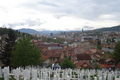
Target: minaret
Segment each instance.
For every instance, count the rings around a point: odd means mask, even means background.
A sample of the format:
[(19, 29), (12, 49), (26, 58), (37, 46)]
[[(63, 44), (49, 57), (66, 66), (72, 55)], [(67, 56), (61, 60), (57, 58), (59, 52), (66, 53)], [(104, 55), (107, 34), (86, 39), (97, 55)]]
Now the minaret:
[(81, 42), (84, 42), (84, 29), (82, 27), (82, 33)]
[(82, 32), (83, 34), (84, 30), (82, 27)]

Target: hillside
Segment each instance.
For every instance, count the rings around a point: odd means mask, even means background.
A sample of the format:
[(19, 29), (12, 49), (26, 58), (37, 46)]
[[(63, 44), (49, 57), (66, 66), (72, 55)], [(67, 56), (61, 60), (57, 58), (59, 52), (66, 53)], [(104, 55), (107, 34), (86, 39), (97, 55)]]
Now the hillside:
[(94, 30), (95, 31), (103, 31), (101, 32), (106, 31), (112, 31), (113, 32), (118, 31), (116, 32), (120, 31), (120, 25), (116, 26), (115, 26), (107, 28), (102, 28)]
[(31, 29), (24, 28), (20, 29), (18, 31), (31, 34), (39, 34), (39, 32), (35, 30)]
[(31, 35), (27, 33), (19, 32), (18, 30), (14, 30), (9, 28), (0, 28), (0, 34), (1, 36), (5, 34), (10, 34), (11, 33), (16, 35), (16, 37), (20, 37), (27, 36), (31, 37)]

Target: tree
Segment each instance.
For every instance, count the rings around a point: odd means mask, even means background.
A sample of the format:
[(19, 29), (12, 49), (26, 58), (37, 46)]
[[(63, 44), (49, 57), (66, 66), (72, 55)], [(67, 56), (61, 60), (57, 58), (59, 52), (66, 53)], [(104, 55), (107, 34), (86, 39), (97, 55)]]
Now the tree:
[(33, 44), (29, 38), (22, 38), (24, 39), (20, 39), (15, 46), (15, 50), (13, 50), (11, 58), (11, 65), (15, 67), (21, 66), (26, 67), (24, 66), (35, 65), (39, 65), (41, 62), (41, 51)]
[(120, 40), (116, 45), (114, 49), (113, 57), (115, 61), (115, 65), (117, 65), (120, 61)]
[(68, 58), (65, 58), (63, 62), (60, 64), (62, 68), (75, 68), (75, 66), (73, 62)]
[(18, 31), (6, 28), (0, 28), (0, 38), (1, 36), (0, 45), (0, 60), (4, 67), (5, 66), (10, 66), (10, 60), (12, 51), (14, 48), (15, 42), (17, 38), (20, 38), (25, 36), (33, 38), (32, 37), (31, 35), (26, 33), (22, 33)]
[(10, 64), (10, 59), (12, 50), (15, 44), (16, 36), (16, 34), (14, 30), (10, 29), (4, 29), (8, 32), (5, 33), (7, 33), (7, 37), (6, 35), (4, 42), (5, 41), (6, 44), (4, 48), (4, 52), (2, 52), (2, 61), (4, 65), (5, 66), (9, 66)]

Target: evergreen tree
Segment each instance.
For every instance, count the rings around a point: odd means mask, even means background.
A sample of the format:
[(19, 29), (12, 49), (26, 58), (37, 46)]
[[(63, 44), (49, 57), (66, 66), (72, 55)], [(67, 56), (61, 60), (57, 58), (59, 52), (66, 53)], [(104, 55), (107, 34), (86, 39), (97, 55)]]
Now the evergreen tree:
[(7, 30), (7, 35), (8, 35), (5, 39), (6, 44), (4, 48), (4, 52), (2, 54), (2, 61), (5, 66), (9, 66), (10, 64), (10, 60), (11, 52), (13, 48), (15, 43), (16, 37), (15, 31), (11, 29), (7, 29), (8, 31)]
[(24, 39), (19, 40), (16, 45), (15, 47), (15, 51), (14, 49), (12, 54), (11, 61), (11, 65), (15, 67), (21, 66), (26, 67), (24, 66), (35, 65), (39, 65), (41, 62), (41, 53), (39, 49), (34, 45), (33, 44), (30, 40), (31, 39), (26, 38), (22, 38)]

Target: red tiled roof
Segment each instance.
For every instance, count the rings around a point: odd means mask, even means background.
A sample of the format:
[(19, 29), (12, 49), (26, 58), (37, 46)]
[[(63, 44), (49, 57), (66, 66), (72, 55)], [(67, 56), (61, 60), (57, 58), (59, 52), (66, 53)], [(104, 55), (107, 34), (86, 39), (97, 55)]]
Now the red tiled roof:
[(88, 54), (77, 54), (77, 59), (80, 60), (91, 60), (91, 56)]
[(45, 51), (43, 55), (50, 57), (48, 58), (52, 58), (56, 57), (56, 58), (61, 56), (61, 55), (63, 52), (63, 50), (49, 50)]
[(76, 66), (79, 67), (86, 68), (84, 67), (89, 67), (90, 69), (91, 66), (89, 62), (85, 61), (80, 61), (76, 63)]
[(113, 66), (112, 64), (100, 64), (100, 67), (103, 68), (109, 68)]

